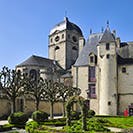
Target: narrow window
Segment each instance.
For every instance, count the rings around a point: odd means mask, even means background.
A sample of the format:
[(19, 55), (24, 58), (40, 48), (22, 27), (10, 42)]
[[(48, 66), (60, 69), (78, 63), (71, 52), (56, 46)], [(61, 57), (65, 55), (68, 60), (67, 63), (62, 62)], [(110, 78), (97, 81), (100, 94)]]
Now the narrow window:
[(108, 55), (107, 53), (106, 58), (109, 59), (110, 57), (109, 53)]
[(126, 73), (126, 67), (122, 67), (122, 73)]
[(92, 56), (90, 56), (90, 63), (93, 63), (94, 61), (94, 57)]
[(95, 72), (95, 67), (93, 66), (94, 67), (89, 67), (89, 82), (95, 82), (96, 81)]
[(106, 50), (109, 50), (110, 48), (109, 43), (106, 43)]
[(110, 106), (111, 105), (111, 101), (108, 101), (108, 105)]
[(75, 45), (73, 48), (72, 46), (72, 50), (78, 50)]
[(89, 84), (89, 97), (92, 98), (96, 98), (96, 88), (95, 84)]
[(51, 37), (51, 42), (52, 44), (53, 40)]
[(64, 39), (64, 34), (62, 34), (62, 39)]

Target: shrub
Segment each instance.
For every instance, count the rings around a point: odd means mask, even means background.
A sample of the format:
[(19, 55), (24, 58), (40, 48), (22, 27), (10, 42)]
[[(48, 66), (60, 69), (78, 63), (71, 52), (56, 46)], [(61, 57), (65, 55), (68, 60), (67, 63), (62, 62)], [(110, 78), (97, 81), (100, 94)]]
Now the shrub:
[(12, 114), (8, 117), (8, 122), (11, 124), (24, 125), (26, 125), (24, 124), (28, 121), (28, 117), (25, 113), (21, 112), (17, 112)]
[(90, 118), (94, 116), (95, 116), (95, 111), (91, 110), (89, 110), (88, 113), (87, 117)]
[(48, 120), (48, 114), (45, 112), (39, 111), (35, 111), (34, 113), (33, 111), (32, 118), (33, 120), (37, 122), (45, 122), (43, 121)]
[(35, 129), (36, 129), (40, 126), (39, 125), (38, 123), (34, 121), (31, 121), (27, 123), (25, 127), (25, 130), (29, 133), (33, 133)]
[(79, 120), (80, 119), (80, 115), (81, 113), (76, 111), (72, 111), (71, 114), (72, 121), (73, 120)]

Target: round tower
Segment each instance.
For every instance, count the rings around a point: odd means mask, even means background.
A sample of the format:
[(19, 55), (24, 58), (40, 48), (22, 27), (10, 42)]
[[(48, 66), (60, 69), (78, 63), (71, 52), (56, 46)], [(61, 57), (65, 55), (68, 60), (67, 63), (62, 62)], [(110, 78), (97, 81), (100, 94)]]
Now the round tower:
[(116, 49), (116, 44), (114, 35), (111, 33), (109, 28), (108, 26), (104, 33), (100, 41), (98, 47), (97, 45), (98, 53), (98, 70), (99, 70), (98, 74), (99, 80), (98, 78), (99, 89), (98, 87), (99, 93), (99, 114), (102, 115), (116, 115), (117, 113), (117, 66)]
[(70, 22), (66, 16), (63, 21), (54, 26), (55, 27), (51, 29), (49, 37), (49, 58), (54, 60), (58, 61), (59, 64), (65, 69), (70, 69), (71, 67), (75, 62), (78, 56), (79, 50), (79, 38), (82, 37), (83, 37), (81, 29), (76, 25), (75, 24)]

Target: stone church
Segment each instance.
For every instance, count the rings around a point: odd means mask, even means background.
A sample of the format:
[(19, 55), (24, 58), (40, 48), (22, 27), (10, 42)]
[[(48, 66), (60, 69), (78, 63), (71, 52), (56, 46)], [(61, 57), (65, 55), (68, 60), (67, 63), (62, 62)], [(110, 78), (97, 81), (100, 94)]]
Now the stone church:
[(69, 21), (66, 16), (63, 21), (55, 25), (51, 30), (49, 34), (49, 42), (48, 46), (49, 50), (49, 57), (47, 58), (37, 56), (33, 55), (23, 62), (16, 66), (16, 70), (21, 70), (22, 72), (31, 73), (36, 75), (38, 74), (45, 79), (51, 79), (57, 81), (63, 82), (67, 85), (73, 85), (73, 86), (81, 89), (81, 94), (86, 100), (89, 108), (93, 110), (98, 114), (103, 115), (116, 115), (123, 114), (124, 110), (128, 109), (130, 115), (133, 115), (133, 42), (121, 42), (120, 38), (116, 34), (115, 30), (111, 31), (108, 23), (105, 31), (98, 33), (92, 33), (92, 30), (87, 41), (84, 40), (83, 34), (80, 28), (75, 24)]

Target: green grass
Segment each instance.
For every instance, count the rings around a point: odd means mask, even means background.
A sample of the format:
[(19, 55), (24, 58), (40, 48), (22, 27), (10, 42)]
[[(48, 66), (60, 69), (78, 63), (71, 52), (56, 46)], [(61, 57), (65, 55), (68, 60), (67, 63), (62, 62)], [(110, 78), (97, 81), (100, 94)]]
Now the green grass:
[(107, 123), (107, 126), (115, 127), (122, 128), (126, 129), (133, 128), (133, 117), (111, 117), (107, 118), (103, 118), (109, 121), (111, 123)]

